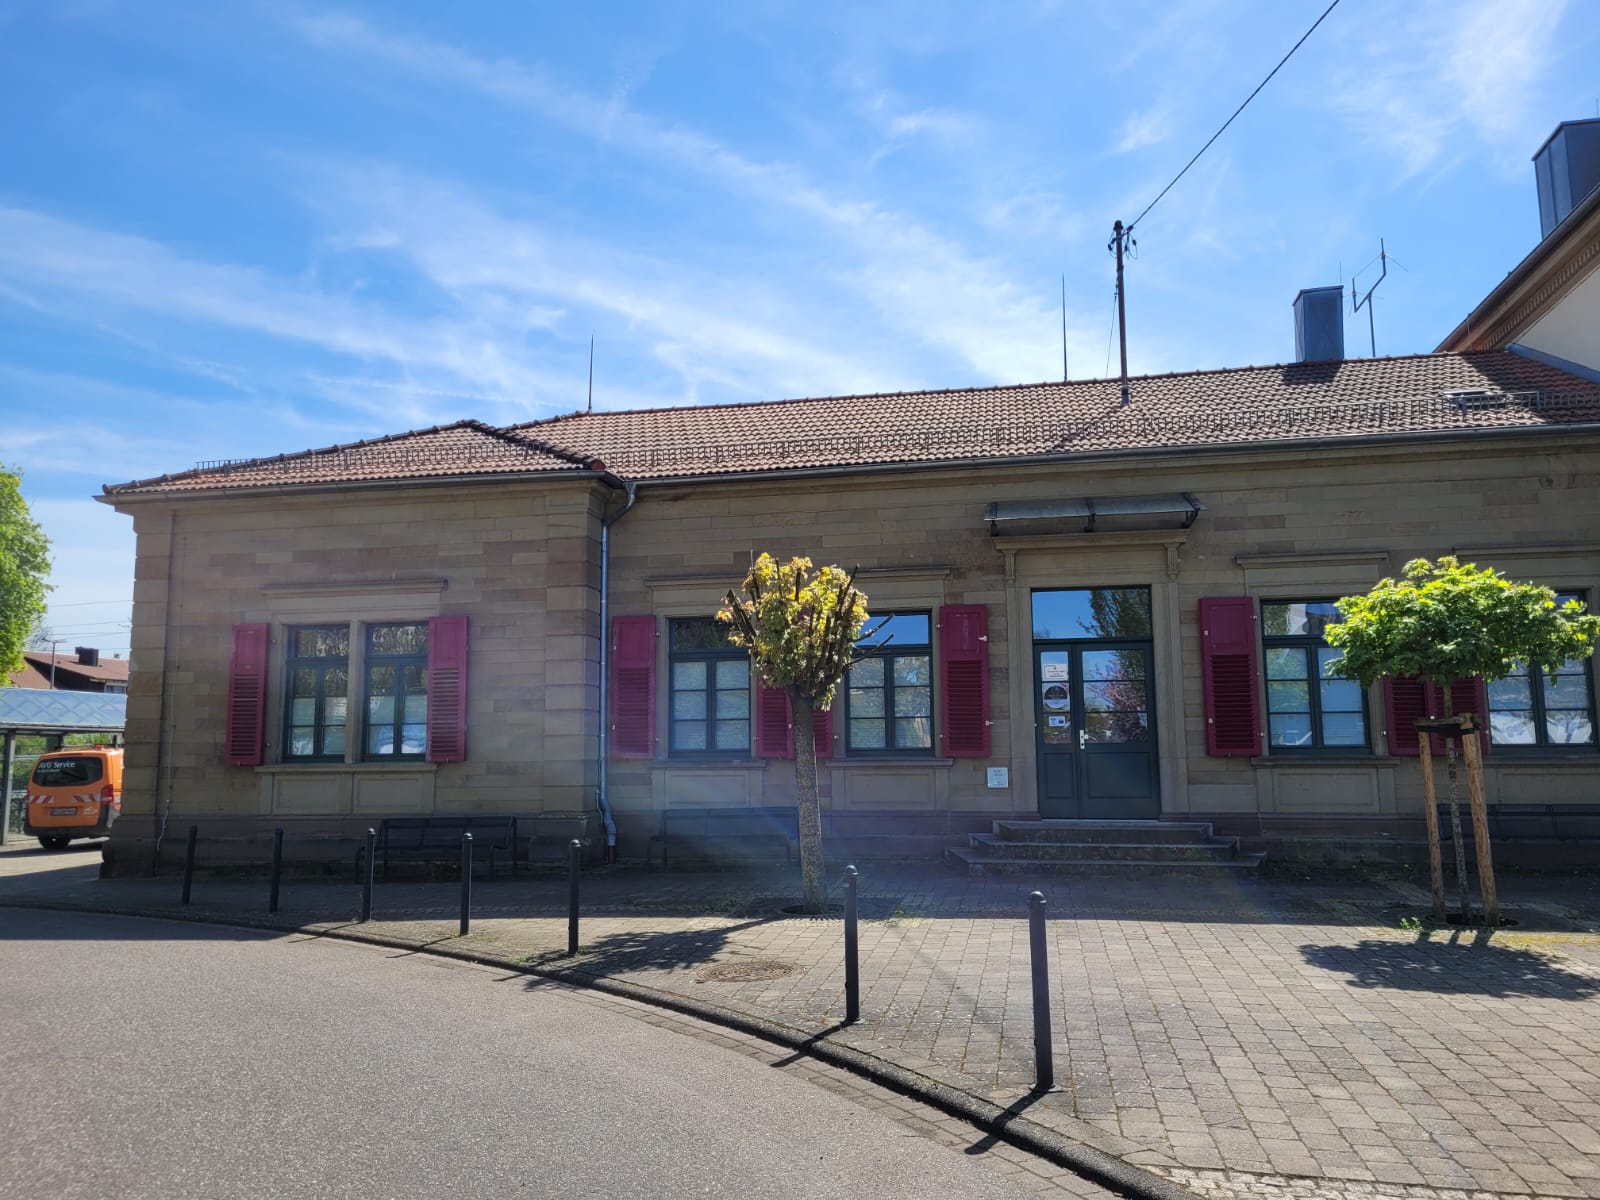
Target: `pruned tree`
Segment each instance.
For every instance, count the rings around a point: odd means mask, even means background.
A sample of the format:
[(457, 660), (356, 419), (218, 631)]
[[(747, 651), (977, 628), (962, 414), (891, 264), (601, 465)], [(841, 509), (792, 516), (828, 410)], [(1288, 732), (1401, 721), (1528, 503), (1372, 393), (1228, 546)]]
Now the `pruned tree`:
[[(1453, 717), (1452, 684), (1480, 676), (1487, 685), (1525, 668), (1531, 673), (1555, 671), (1562, 663), (1590, 657), (1600, 636), (1600, 619), (1574, 600), (1558, 607), (1554, 591), (1545, 586), (1509, 581), (1495, 571), (1446, 556), (1435, 562), (1418, 558), (1405, 564), (1402, 579), (1385, 578), (1364, 595), (1344, 597), (1336, 602), (1343, 621), (1326, 627), (1325, 639), (1344, 653), (1330, 667), (1331, 672), (1369, 686), (1381, 678), (1417, 678), (1440, 687), (1445, 718)], [(1482, 803), (1481, 770), (1474, 741), (1466, 752), (1481, 880), (1488, 923), (1497, 922), (1491, 855)], [(1446, 742), (1451, 785), (1449, 805), (1464, 910), (1467, 894), (1464, 853), (1454, 790), (1454, 740)], [(1442, 879), (1438, 833), (1429, 801), (1430, 860), (1436, 915), (1442, 918)], [(1431, 768), (1424, 753), (1425, 795), (1432, 796)], [(1471, 714), (1486, 725), (1488, 713)]]
[(839, 683), (858, 656), (857, 643), (868, 616), (866, 595), (854, 586), (854, 574), (833, 565), (815, 569), (810, 558), (796, 557), (781, 566), (770, 554), (762, 553), (751, 566), (739, 590), (729, 590), (716, 617), (730, 626), (730, 640), (750, 653), (753, 670), (771, 687), (784, 689), (790, 702), (794, 734), (796, 785), (804, 911), (822, 912), (822, 854), (813, 711), (830, 709)]
[(20, 489), (21, 477), (18, 472), (0, 469), (0, 686), (5, 686), (10, 675), (22, 667), (21, 653), (30, 634), (45, 613), (45, 598), (50, 586), (44, 581), (50, 572), (49, 544), (46, 535), (33, 519)]

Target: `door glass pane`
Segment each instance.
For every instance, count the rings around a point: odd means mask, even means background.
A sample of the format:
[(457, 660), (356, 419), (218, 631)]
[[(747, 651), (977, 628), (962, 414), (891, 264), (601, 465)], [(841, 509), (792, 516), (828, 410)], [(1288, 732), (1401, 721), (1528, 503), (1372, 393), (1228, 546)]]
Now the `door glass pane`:
[(1106, 680), (1143, 679), (1145, 675), (1145, 655), (1141, 650), (1128, 649), (1124, 650), (1106, 650), (1084, 651), (1081, 656), (1081, 670), (1086, 680)]
[(1032, 594), (1033, 636), (1039, 640), (1065, 640), (1091, 638), (1148, 638), (1151, 634), (1150, 595), (1148, 587), (1041, 591)]
[(1148, 739), (1148, 714), (1142, 710), (1085, 713), (1085, 727), (1088, 744), (1123, 744), (1141, 742)]
[(1147, 709), (1146, 684), (1140, 680), (1117, 680), (1107, 682), (1085, 683), (1083, 687), (1083, 706), (1086, 712), (1133, 711)]

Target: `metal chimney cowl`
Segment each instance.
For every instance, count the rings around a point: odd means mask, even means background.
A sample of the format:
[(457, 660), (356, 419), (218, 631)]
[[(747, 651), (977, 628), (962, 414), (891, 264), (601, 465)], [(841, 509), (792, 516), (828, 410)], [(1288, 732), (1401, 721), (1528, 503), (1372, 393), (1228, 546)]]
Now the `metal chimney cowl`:
[(1533, 157), (1537, 182), (1542, 241), (1600, 184), (1600, 118), (1564, 122), (1559, 125)]
[(1295, 326), (1296, 362), (1335, 361), (1344, 359), (1343, 299), (1344, 295), (1342, 285), (1303, 289), (1293, 301)]

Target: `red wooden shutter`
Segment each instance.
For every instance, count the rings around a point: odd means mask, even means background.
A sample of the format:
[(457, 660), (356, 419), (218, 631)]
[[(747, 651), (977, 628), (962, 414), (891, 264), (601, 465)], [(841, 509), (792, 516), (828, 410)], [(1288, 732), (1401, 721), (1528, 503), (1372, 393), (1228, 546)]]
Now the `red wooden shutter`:
[(1200, 599), (1199, 607), (1202, 641), (1202, 663), (1208, 754), (1214, 756), (1258, 755), (1262, 752), (1257, 679), (1259, 671), (1255, 601), (1249, 597), (1216, 597)]
[(989, 691), (987, 609), (984, 605), (946, 605), (939, 609), (942, 752), (947, 757), (987, 757), (990, 753)]
[(757, 678), (757, 720), (756, 753), (759, 758), (794, 758), (793, 723), (790, 705), (785, 689), (768, 686), (765, 681)]
[[(1442, 687), (1432, 683), (1425, 685), (1415, 676), (1384, 680), (1384, 694), (1389, 726), (1388, 735), (1389, 754), (1412, 757), (1419, 753), (1419, 735), (1414, 722), (1423, 717), (1443, 717), (1444, 711)], [(1474, 713), (1485, 732), (1480, 735), (1480, 747), (1488, 749), (1486, 689), (1480, 677), (1457, 681), (1451, 688), (1451, 705), (1453, 714)], [(1442, 735), (1430, 734), (1430, 751), (1435, 755), (1446, 754), (1446, 740)]]
[(1415, 756), (1419, 754), (1419, 735), (1414, 723), (1427, 715), (1428, 699), (1422, 682), (1414, 677), (1384, 677), (1383, 690), (1386, 715), (1388, 753), (1397, 756)]
[(464, 615), (433, 617), (429, 621), (428, 662), (428, 708), (426, 760), (432, 762), (457, 762), (466, 760), (466, 732), (468, 637), (468, 617)]
[(819, 760), (833, 757), (833, 747), (834, 731), (832, 710), (813, 709), (813, 725), (816, 754)]
[(266, 623), (234, 625), (233, 644), (228, 681), (225, 742), (226, 762), (230, 765), (260, 765), (263, 760), (263, 740), (269, 628)]
[(654, 680), (656, 619), (653, 615), (613, 617), (611, 625), (610, 675), (610, 753), (614, 758), (652, 758), (655, 750), (655, 684)]

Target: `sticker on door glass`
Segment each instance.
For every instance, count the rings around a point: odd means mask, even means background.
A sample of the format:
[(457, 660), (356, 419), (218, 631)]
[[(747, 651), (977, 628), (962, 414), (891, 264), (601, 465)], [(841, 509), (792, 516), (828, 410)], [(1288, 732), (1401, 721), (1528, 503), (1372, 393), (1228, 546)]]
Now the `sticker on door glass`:
[(1064, 681), (1070, 679), (1070, 663), (1059, 663), (1043, 662), (1041, 666), (1042, 679), (1046, 681)]
[(1059, 684), (1052, 684), (1045, 687), (1043, 691), (1044, 706), (1047, 710), (1056, 711), (1066, 711), (1070, 706), (1070, 694), (1067, 688)]
[(1047, 716), (1047, 722), (1049, 727), (1054, 728), (1066, 728), (1068, 724), (1068, 717), (1064, 715), (1058, 715), (1052, 714)]

